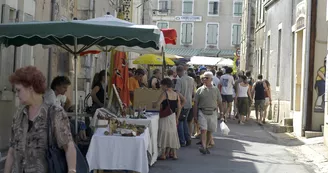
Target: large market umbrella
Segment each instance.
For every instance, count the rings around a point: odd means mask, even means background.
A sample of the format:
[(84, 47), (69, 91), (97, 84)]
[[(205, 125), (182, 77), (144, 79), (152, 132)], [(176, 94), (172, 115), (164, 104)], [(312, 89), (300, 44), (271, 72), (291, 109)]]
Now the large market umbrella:
[[(134, 63), (132, 64), (137, 64), (154, 65), (163, 65), (163, 57), (158, 55), (152, 54), (146, 54), (141, 56), (140, 56), (132, 62)], [(172, 66), (176, 64), (170, 59), (166, 57), (165, 58), (166, 65), (167, 64)]]
[[(109, 46), (110, 47), (124, 48), (126, 47), (130, 48), (137, 47), (141, 49), (144, 48), (151, 48), (160, 52), (161, 46), (159, 42), (160, 34), (160, 30), (150, 26), (144, 26), (112, 21), (113, 22), (86, 21), (75, 20), (71, 21), (66, 21), (26, 22), (18, 23), (0, 24), (0, 44), (7, 46), (17, 46), (28, 45), (33, 46), (38, 44), (47, 45), (56, 45), (66, 50), (74, 55), (75, 64), (75, 71), (77, 66), (76, 60), (78, 55), (92, 46), (95, 45), (103, 47)], [(76, 132), (77, 130), (77, 115), (78, 105), (75, 104)], [(77, 94), (77, 76), (76, 71), (75, 72), (75, 91)], [(77, 102), (78, 98), (76, 93), (75, 96), (75, 102)]]
[(173, 60), (183, 59), (184, 57), (176, 55), (170, 54), (165, 54), (165, 57), (170, 59)]
[(224, 58), (222, 58), (216, 65), (221, 67), (226, 66), (233, 67), (234, 63), (234, 61), (230, 59)]
[[(162, 48), (165, 44), (165, 40), (163, 34), (157, 26), (153, 25), (136, 25), (130, 22), (123, 20), (122, 20), (111, 15), (107, 14), (108, 15), (104, 15), (104, 16), (86, 20), (88, 22), (96, 22), (100, 24), (106, 24), (110, 23), (119, 25), (128, 26), (132, 26), (136, 28), (140, 28), (153, 29), (154, 33), (159, 36), (156, 41), (157, 43), (158, 41), (158, 47), (156, 48), (149, 46), (141, 46), (137, 45), (131, 46), (122, 45), (118, 46), (115, 47), (115, 50), (125, 52), (134, 52), (142, 54), (152, 53), (153, 54), (161, 54), (162, 52)], [(88, 49), (95, 50), (99, 50), (99, 49), (105, 52), (107, 52), (110, 50), (107, 50), (102, 47), (96, 46), (98, 47), (92, 47)], [(137, 34), (139, 33), (135, 33), (133, 34)], [(141, 41), (144, 42), (145, 40)], [(119, 37), (119, 35), (116, 36)]]

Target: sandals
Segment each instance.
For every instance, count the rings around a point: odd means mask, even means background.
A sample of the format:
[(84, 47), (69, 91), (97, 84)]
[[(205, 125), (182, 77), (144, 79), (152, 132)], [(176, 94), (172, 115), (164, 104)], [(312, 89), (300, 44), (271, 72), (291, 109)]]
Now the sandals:
[(166, 159), (165, 155), (164, 157), (158, 157), (157, 161), (158, 160), (166, 160)]
[(169, 158), (170, 158), (174, 160), (178, 160), (178, 157), (176, 156), (174, 156), (174, 154), (170, 152), (168, 159)]

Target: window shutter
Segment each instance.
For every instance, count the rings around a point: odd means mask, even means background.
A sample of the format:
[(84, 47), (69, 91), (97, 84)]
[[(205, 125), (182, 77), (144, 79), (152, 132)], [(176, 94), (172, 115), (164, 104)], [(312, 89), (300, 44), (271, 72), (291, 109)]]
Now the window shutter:
[(241, 25), (238, 25), (237, 32), (237, 44), (240, 44), (241, 42)]
[(238, 6), (237, 2), (234, 2), (234, 15), (237, 15), (238, 11)]
[(8, 23), (9, 22), (10, 14), (10, 7), (8, 5), (4, 4), (3, 3), (2, 10), (2, 14), (1, 23)]
[(172, 1), (171, 0), (167, 0), (167, 4), (168, 14), (171, 13), (171, 8), (172, 10), (171, 6), (172, 8)]
[(233, 25), (232, 32), (232, 44), (235, 45), (236, 43), (236, 34), (237, 36), (236, 29), (236, 25)]
[(187, 26), (187, 35), (186, 33), (187, 39), (187, 43), (190, 44), (192, 43), (192, 38), (193, 37), (192, 33), (193, 35), (192, 31), (192, 27), (193, 27), (191, 23), (188, 23)]
[(207, 35), (207, 44), (217, 44), (218, 29), (218, 25), (216, 24), (208, 24), (207, 27), (208, 27), (207, 30), (208, 34)]
[(186, 30), (187, 26), (186, 28), (186, 23), (183, 23), (181, 29), (182, 33), (181, 31), (181, 43), (184, 44), (186, 43)]
[(185, 0), (184, 2), (183, 0), (183, 13), (186, 14), (191, 14), (193, 12), (192, 5), (193, 7), (193, 2), (189, 0)]

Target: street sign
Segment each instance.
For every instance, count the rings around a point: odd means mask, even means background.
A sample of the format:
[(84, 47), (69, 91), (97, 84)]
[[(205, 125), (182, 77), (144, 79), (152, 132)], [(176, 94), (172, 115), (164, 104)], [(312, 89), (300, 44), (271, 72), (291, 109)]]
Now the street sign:
[(237, 48), (236, 51), (236, 56), (239, 57), (240, 57), (240, 48)]

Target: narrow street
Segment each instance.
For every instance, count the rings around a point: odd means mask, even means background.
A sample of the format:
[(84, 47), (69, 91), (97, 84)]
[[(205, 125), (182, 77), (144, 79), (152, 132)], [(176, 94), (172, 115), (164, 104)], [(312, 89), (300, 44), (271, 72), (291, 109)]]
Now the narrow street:
[[(175, 161), (171, 160), (159, 161), (150, 169), (150, 173), (198, 173), (202, 172), (211, 173), (287, 173), (291, 172), (298, 173), (314, 173), (313, 169), (309, 166), (297, 162), (295, 156), (291, 154), (286, 150), (286, 146), (277, 143), (277, 142), (264, 128), (258, 125), (252, 120), (243, 126), (231, 121), (227, 123), (231, 131), (229, 135), (225, 137), (220, 134), (220, 129), (215, 135), (215, 146), (210, 150), (211, 154), (207, 155), (203, 155), (198, 151), (198, 147), (196, 144), (199, 140), (194, 138), (191, 146), (182, 148), (179, 151), (179, 160)], [(293, 142), (293, 145), (301, 145), (301, 142)]]

